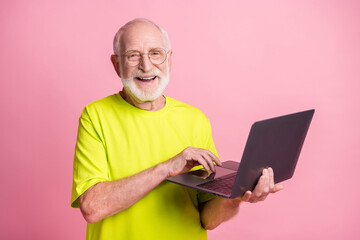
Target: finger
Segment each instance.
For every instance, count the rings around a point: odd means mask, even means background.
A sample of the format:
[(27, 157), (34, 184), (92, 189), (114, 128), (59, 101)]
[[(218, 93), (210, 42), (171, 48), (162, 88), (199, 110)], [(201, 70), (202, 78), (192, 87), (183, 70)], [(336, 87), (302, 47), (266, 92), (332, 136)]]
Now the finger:
[(253, 194), (252, 192), (253, 196), (254, 196), (258, 198), (262, 196), (262, 189), (264, 188), (265, 182), (265, 177), (263, 174), (259, 179), (259, 180), (254, 190), (253, 189)]
[(211, 165), (214, 165), (214, 161), (216, 165), (221, 166), (222, 166), (222, 164), (220, 160), (218, 159), (216, 155), (215, 155), (210, 151), (206, 149), (199, 149), (203, 157), (204, 156), (208, 156), (206, 157), (211, 163)]
[(277, 184), (276, 183), (272, 191), (270, 192), (275, 193), (283, 189), (284, 188), (283, 185)]
[(273, 189), (275, 184), (274, 181), (274, 172), (272, 168), (270, 168), (272, 167), (268, 168), (270, 183), (269, 188), (270, 186), (270, 188), (271, 193)]
[(222, 166), (222, 164), (218, 157), (210, 151), (208, 149), (208, 152), (212, 159), (216, 164), (216, 165), (221, 166)]
[(258, 202), (263, 201), (267, 198), (268, 194), (264, 194), (266, 195), (262, 195), (261, 197), (254, 198), (252, 203), (254, 203)]
[(264, 201), (267, 197), (269, 195), (266, 195), (258, 199), (258, 201)]
[(249, 202), (251, 197), (252, 193), (251, 191), (246, 191), (244, 195), (243, 195), (241, 199), (243, 200), (241, 201)]
[(204, 151), (201, 155), (201, 156), (207, 163), (212, 172), (213, 172), (217, 171), (215, 169), (215, 165), (214, 167), (213, 161), (210, 155), (209, 155), (205, 152)]
[(266, 196), (269, 192), (270, 182), (269, 176), (269, 172), (268, 169), (264, 169), (263, 172), (264, 177), (265, 175), (264, 188), (262, 189), (263, 195), (265, 194)]
[(253, 198), (249, 200), (250, 203), (254, 203), (258, 202), (258, 199), (257, 198)]
[(205, 159), (204, 159), (200, 156), (198, 157), (196, 158), (198, 159), (193, 159), (202, 165), (206, 171), (210, 172), (211, 170), (209, 167), (209, 166)]
[(269, 177), (267, 169), (263, 169), (262, 174), (262, 175), (260, 178), (258, 183), (253, 192), (254, 196), (259, 199), (263, 197), (265, 194), (265, 196), (268, 195), (269, 191)]

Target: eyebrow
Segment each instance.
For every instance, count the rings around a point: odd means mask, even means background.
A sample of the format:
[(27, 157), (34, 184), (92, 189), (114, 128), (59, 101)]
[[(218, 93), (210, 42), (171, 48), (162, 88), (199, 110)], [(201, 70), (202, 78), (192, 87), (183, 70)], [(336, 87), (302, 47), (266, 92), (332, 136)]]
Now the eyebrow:
[[(132, 51), (136, 51), (141, 53), (141, 51), (139, 50), (134, 49), (130, 49), (123, 52), (124, 53), (131, 52)], [(166, 48), (158, 47), (152, 47), (154, 48), (150, 48), (149, 50), (158, 49), (164, 49), (166, 52)]]

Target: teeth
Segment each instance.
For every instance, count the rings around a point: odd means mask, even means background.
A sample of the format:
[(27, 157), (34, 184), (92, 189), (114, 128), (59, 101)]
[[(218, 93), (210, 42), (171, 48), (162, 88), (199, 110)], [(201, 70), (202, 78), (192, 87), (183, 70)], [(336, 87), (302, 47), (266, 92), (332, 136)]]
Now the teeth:
[(143, 80), (150, 80), (155, 79), (155, 76), (153, 77), (144, 78), (138, 77), (138, 79)]

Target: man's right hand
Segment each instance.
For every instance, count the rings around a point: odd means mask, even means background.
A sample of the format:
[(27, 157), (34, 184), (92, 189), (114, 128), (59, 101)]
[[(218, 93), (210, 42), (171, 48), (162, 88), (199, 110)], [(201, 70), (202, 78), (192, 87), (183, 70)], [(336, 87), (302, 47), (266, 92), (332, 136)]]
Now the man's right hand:
[(184, 149), (184, 150), (174, 157), (165, 162), (167, 166), (168, 172), (168, 177), (174, 176), (188, 171), (194, 167), (200, 165), (202, 165), (206, 171), (210, 172), (215, 172), (215, 167), (213, 162), (215, 162), (218, 167), (222, 165), (219, 159), (209, 150), (192, 147), (188, 147)]

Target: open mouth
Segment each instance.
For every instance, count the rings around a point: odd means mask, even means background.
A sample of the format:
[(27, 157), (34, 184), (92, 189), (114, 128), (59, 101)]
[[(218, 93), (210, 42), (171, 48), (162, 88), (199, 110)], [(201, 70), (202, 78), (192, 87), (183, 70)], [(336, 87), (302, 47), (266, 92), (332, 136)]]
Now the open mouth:
[(141, 81), (148, 82), (153, 80), (158, 76), (153, 76), (151, 77), (136, 77), (136, 79)]

